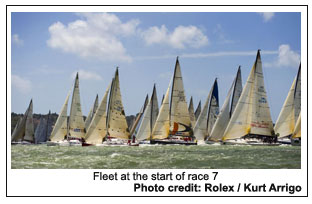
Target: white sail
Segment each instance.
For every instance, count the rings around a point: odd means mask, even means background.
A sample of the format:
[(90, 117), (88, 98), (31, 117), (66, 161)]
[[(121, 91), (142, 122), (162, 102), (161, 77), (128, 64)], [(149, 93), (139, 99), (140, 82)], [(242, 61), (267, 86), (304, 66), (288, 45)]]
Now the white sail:
[(235, 109), (242, 92), (242, 83), (241, 74), (241, 70), (240, 66), (239, 66), (236, 77), (234, 88), (232, 95), (232, 97), (230, 112), (230, 117), (231, 117)]
[(239, 66), (237, 74), (231, 86), (221, 110), (211, 132), (209, 140), (218, 141), (222, 139), (225, 130), (227, 126), (231, 116), (231, 112), (235, 109), (237, 102), (241, 94), (242, 88), (241, 73), (240, 68)]
[(198, 141), (203, 141), (207, 138), (208, 134), (207, 132), (208, 118), (208, 112), (209, 104), (211, 97), (213, 89), (213, 87), (212, 87), (209, 93), (203, 108), (199, 115), (194, 128), (194, 135)]
[(61, 141), (64, 140), (65, 136), (66, 136), (68, 131), (67, 114), (68, 102), (70, 94), (70, 90), (66, 97), (65, 101), (62, 107), (59, 115), (57, 119), (53, 129), (51, 133), (50, 140), (53, 142)]
[(231, 95), (234, 85), (235, 82), (233, 82), (231, 87), (228, 93), (224, 103), (213, 128), (212, 129), (209, 139), (215, 141), (222, 139), (225, 129), (230, 119), (230, 103)]
[(199, 101), (199, 103), (196, 109), (195, 114), (195, 120), (197, 121), (199, 116), (201, 112), (201, 101)]
[(154, 127), (157, 117), (159, 113), (158, 101), (157, 96), (156, 87), (154, 83), (153, 91), (151, 99), (152, 100), (151, 103), (151, 130), (151, 132), (153, 127)]
[(95, 113), (97, 109), (99, 104), (98, 103), (98, 95), (96, 95), (96, 98), (94, 103), (91, 109), (90, 110), (88, 115), (85, 121), (85, 129), (87, 130)]
[(268, 104), (268, 102), (264, 85), (262, 66), (260, 55), (260, 51), (258, 51), (255, 63), (254, 64), (243, 90), (241, 96), (235, 109), (222, 139), (223, 140), (233, 139), (240, 138), (247, 135), (252, 135), (273, 136), (274, 134), (273, 125)]
[(130, 136), (132, 136), (134, 133), (137, 134), (135, 131), (136, 131), (137, 127), (141, 120), (144, 112), (146, 108), (149, 101), (148, 94), (145, 99), (144, 103), (140, 111), (135, 119), (135, 120), (131, 128), (130, 132)]
[(208, 106), (208, 110), (207, 127), (207, 136), (210, 137), (211, 132), (216, 120), (219, 113), (219, 105), (218, 90), (217, 79), (216, 79), (213, 86), (210, 101)]
[(108, 133), (109, 137), (117, 138), (122, 139), (129, 139), (130, 135), (127, 123), (121, 97), (120, 87), (119, 80), (118, 69), (117, 67), (114, 79), (112, 85), (110, 95), (109, 104), (108, 109), (109, 107), (108, 114), (108, 123), (107, 121), (108, 127)]
[(152, 97), (148, 104), (144, 112), (142, 121), (141, 122), (140, 126), (136, 135), (136, 139), (139, 141), (146, 140), (146, 139), (150, 139), (151, 135), (151, 125), (152, 107)]
[(300, 70), (301, 66), (299, 66), (298, 74), (297, 75), (293, 81), (292, 85), (289, 91), (286, 99), (284, 103), (282, 108), (275, 125), (274, 128), (275, 133), (277, 133), (279, 137), (284, 137), (292, 135), (294, 131), (295, 125), (296, 122), (300, 112), (301, 106), (301, 87)]
[(193, 99), (191, 96), (189, 107), (188, 110), (189, 110), (190, 118), (192, 126), (193, 128), (195, 125), (196, 121), (194, 112)]
[(111, 85), (109, 85), (102, 99), (100, 104), (96, 110), (94, 115), (93, 116), (89, 126), (86, 133), (85, 141), (90, 144), (100, 144), (104, 141), (103, 140), (107, 133), (107, 126), (106, 128), (107, 120), (106, 122), (107, 116), (107, 110), (106, 112), (107, 106), (107, 101), (109, 89)]
[(292, 134), (292, 138), (301, 138), (301, 113), (300, 111), (298, 118), (298, 119), (295, 126), (293, 136)]
[(164, 99), (160, 108), (160, 110), (154, 126), (152, 132), (152, 139), (164, 139), (168, 137), (169, 135), (169, 130), (170, 126), (169, 119), (169, 100), (170, 82), (169, 85), (165, 95)]
[(140, 141), (148, 139), (151, 139), (151, 134), (158, 115), (158, 104), (156, 90), (155, 84), (154, 86), (152, 96), (144, 112), (143, 118), (142, 120), (136, 136), (137, 140)]
[(78, 72), (76, 76), (75, 83), (72, 98), (69, 120), (69, 136), (72, 138), (84, 138), (85, 136), (85, 124), (84, 122), (82, 113), (81, 108), (80, 98), (79, 83)]
[(25, 141), (31, 142), (33, 143), (35, 141), (34, 136), (34, 132), (33, 115), (33, 104), (32, 99), (30, 105), (28, 109), (26, 122), (25, 129), (25, 135), (23, 139)]
[(12, 138), (13, 139), (13, 136), (17, 135), (17, 131), (18, 132), (20, 128), (18, 127), (20, 126), (22, 121), (22, 117), (20, 117), (16, 124), (14, 129), (12, 133), (12, 137), (11, 139), (13, 142)]
[(171, 100), (170, 107), (170, 116), (171, 134), (174, 135), (178, 132), (182, 133), (185, 136), (190, 136), (192, 130), (191, 129), (191, 122), (187, 104), (185, 97), (182, 77), (181, 70), (179, 62), (177, 57), (175, 68), (172, 86)]

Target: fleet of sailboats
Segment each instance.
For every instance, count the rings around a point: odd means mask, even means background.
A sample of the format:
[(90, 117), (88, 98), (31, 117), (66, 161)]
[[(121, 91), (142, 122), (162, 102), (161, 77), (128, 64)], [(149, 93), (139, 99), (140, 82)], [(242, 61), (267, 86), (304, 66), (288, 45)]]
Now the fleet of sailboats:
[(229, 90), (222, 107), (219, 112), (219, 102), (218, 83), (216, 78), (202, 108), (200, 100), (195, 112), (192, 96), (188, 107), (185, 94), (181, 69), (178, 56), (175, 63), (174, 74), (163, 97), (159, 108), (155, 83), (150, 99), (147, 95), (140, 111), (131, 123), (130, 130), (127, 123), (121, 95), (118, 66), (111, 82), (108, 86), (100, 103), (97, 96), (85, 121), (81, 108), (78, 72), (75, 79), (69, 115), (67, 115), (68, 103), (71, 91), (67, 95), (58, 117), (51, 133), (50, 111), (47, 119), (42, 117), (34, 133), (33, 114), (33, 105), (31, 101), (24, 115), (18, 122), (12, 134), (11, 144), (39, 144), (47, 142), (47, 145), (61, 145), (65, 146), (76, 145), (88, 146), (93, 145), (101, 146), (118, 145), (163, 144), (178, 144), (189, 145), (219, 143), (224, 144), (238, 144), (259, 145), (286, 144), (301, 145), (301, 64), (299, 68), (298, 73), (293, 82), (275, 125), (273, 127), (264, 80), (260, 51), (258, 50), (256, 59), (244, 87), (242, 85), (241, 69), (239, 65), (234, 81)]

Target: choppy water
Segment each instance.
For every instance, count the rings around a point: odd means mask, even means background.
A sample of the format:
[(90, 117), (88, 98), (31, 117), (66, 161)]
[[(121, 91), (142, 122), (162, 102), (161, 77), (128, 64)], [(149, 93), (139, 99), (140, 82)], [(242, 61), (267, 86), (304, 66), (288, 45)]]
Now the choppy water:
[(290, 146), (238, 146), (216, 145), (194, 146), (151, 146), (97, 147), (93, 146), (85, 147), (69, 147), (38, 145), (13, 145), (11, 148), (11, 167), (14, 169), (42, 169), (46, 168), (53, 169), (88, 169), (86, 168), (96, 169), (180, 169), (184, 168), (189, 169), (198, 169), (202, 168), (209, 169), (242, 169), (246, 168), (265, 169), (296, 168), (301, 168), (301, 148)]

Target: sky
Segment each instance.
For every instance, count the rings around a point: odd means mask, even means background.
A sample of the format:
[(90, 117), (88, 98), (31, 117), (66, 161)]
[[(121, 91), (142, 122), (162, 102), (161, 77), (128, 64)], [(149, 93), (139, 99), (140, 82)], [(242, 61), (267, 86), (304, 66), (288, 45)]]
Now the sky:
[(158, 13), (131, 12), (115, 13), (98, 13), (12, 12), (11, 20), (11, 111), (17, 113), (24, 113), (32, 97), (34, 112), (45, 114), (49, 111), (59, 113), (68, 92), (73, 86), (75, 73), (79, 71), (81, 103), (83, 114), (87, 115), (94, 101), (97, 93), (102, 99), (118, 65), (122, 98), (126, 115), (132, 115), (138, 112), (143, 104), (146, 94), (152, 95), (153, 84), (156, 83), (157, 94), (159, 103), (168, 86), (174, 70), (176, 57), (179, 56), (186, 97), (188, 102), (192, 95), (195, 109), (200, 99), (203, 104), (216, 77), (218, 81), (220, 106), (221, 108), (227, 93), (236, 74), (238, 66), (241, 65), (243, 85), (246, 81), (256, 57), (257, 50), (261, 48), (265, 87), (273, 121), (275, 123), (293, 80), (297, 73), (300, 61), (301, 47), (301, 18), (300, 13), (291, 12), (275, 13), (268, 12), (264, 13), (232, 12), (222, 13), (218, 12)]

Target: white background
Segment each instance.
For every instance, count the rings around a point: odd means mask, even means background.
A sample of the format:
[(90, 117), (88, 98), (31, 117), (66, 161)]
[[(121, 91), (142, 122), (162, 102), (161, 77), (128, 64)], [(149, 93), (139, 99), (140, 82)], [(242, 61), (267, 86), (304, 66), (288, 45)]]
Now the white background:
[[(30, 199), (22, 198), (5, 198), (5, 161), (6, 149), (5, 145), (7, 145), (7, 196), (51, 195), (82, 196), (87, 195), (91, 196), (95, 195), (100, 196), (160, 196), (231, 196), (235, 195), (244, 196), (287, 196), (291, 194), (285, 193), (205, 193), (203, 189), (201, 193), (134, 193), (133, 188), (134, 181), (115, 181), (111, 182), (105, 181), (93, 181), (93, 171), (100, 171), (107, 173), (117, 173), (137, 172), (149, 174), (160, 172), (163, 173), (181, 173), (185, 171), (188, 173), (207, 173), (211, 175), (211, 171), (219, 171), (216, 181), (208, 180), (214, 184), (224, 183), (222, 184), (236, 185), (239, 183), (252, 183), (256, 185), (275, 183), (281, 185), (285, 184), (302, 186), (302, 192), (293, 195), (307, 195), (307, 145), (304, 137), (307, 135), (307, 110), (307, 68), (307, 18), (306, 7), (280, 7), (276, 6), (264, 7), (164, 7), (56, 7), (8, 7), (7, 51), (8, 55), (7, 78), (7, 83), (5, 83), (5, 34), (5, 22), (6, 4), (26, 4), (26, 2), (22, 1), (5, 1), (1, 3), (0, 13), (1, 17), (1, 53), (0, 57), (1, 69), (1, 91), (3, 98), (1, 101), (2, 109), (1, 113), (4, 117), (4, 111), (5, 104), (4, 97), (6, 84), (8, 85), (7, 106), (7, 127), (10, 131), (11, 112), (10, 109), (11, 99), (10, 90), (11, 78), (10, 47), (11, 43), (10, 12), (14, 11), (16, 12), (20, 11), (41, 12), (47, 11), (72, 12), (87, 11), (91, 12), (110, 11), (110, 12), (137, 11), (186, 12), (184, 11), (195, 12), (224, 12), (228, 11), (245, 12), (301, 12), (301, 49), (302, 83), (302, 133), (303, 137), (301, 149), (301, 169), (252, 170), (151, 170), (79, 170), (11, 170), (10, 139), (10, 134), (6, 135), (8, 143), (1, 142), (1, 199), (7, 202), (43, 202), (43, 198), (34, 198)], [(237, 199), (243, 200), (243, 202), (276, 202), (276, 198), (224, 198), (223, 201), (232, 202)], [(139, 198), (140, 202), (162, 202), (162, 200), (170, 202), (175, 201), (177, 198), (164, 198), (155, 200), (155, 198)], [(167, 186), (175, 184), (180, 185), (187, 185), (191, 181), (162, 181), (156, 183)], [(76, 4), (110, 4), (116, 4), (116, 2), (85, 1), (75, 1)], [(284, 4), (307, 4), (309, 1), (283, 1)], [(75, 202), (90, 202), (90, 198), (74, 198)], [(178, 202), (194, 202), (194, 198), (180, 198)], [(59, 1), (52, 1), (46, 4), (52, 3), (55, 4), (69, 4), (69, 2)], [(1, 116), (1, 128), (4, 133), (5, 119)], [(261, 1), (262, 4), (279, 4), (278, 2), (268, 1)], [(122, 202), (139, 202), (130, 198), (125, 198)], [(44, 4), (40, 1), (28, 1), (27, 4), (40, 4)], [(149, 180), (141, 183), (150, 184), (155, 184), (156, 182)], [(220, 198), (210, 198), (208, 202), (220, 202), (215, 200)], [(285, 201), (298, 202), (288, 198), (281, 198)], [(181, 4), (187, 4), (196, 3), (193, 1), (189, 2), (178, 2)], [(240, 1), (240, 4), (250, 4), (250, 1)], [(214, 3), (204, 1), (197, 4), (212, 4)], [(113, 199), (105, 198), (105, 202), (112, 202)], [(197, 182), (193, 181), (192, 183), (202, 184), (208, 181)], [(145, 4), (148, 2), (140, 1), (135, 4)], [(233, 1), (225, 1), (225, 4), (233, 4)], [(54, 202), (56, 198), (50, 199), (46, 202)], [(308, 200), (300, 198), (300, 202), (305, 202)], [(129, 2), (125, 1), (120, 4), (129, 4)], [(158, 4), (166, 3), (166, 1), (160, 2), (159, 0)], [(220, 0), (214, 4), (221, 4)], [(208, 198), (202, 198), (207, 202)]]

